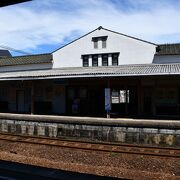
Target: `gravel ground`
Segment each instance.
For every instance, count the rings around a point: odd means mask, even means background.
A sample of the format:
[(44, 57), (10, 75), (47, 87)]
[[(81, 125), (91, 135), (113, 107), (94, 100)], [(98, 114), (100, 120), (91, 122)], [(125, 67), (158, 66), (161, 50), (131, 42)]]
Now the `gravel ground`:
[(163, 158), (150, 156), (134, 155), (112, 153), (94, 152), (78, 150), (74, 150), (66, 148), (62, 148), (50, 146), (40, 145), (33, 145), (22, 143), (16, 143), (12, 142), (0, 141), (0, 160), (7, 160), (17, 162), (34, 165), (59, 169), (66, 170), (88, 173), (99, 175), (110, 176), (115, 177), (145, 180), (152, 179), (160, 180), (171, 179), (180, 179), (180, 160), (173, 158)]

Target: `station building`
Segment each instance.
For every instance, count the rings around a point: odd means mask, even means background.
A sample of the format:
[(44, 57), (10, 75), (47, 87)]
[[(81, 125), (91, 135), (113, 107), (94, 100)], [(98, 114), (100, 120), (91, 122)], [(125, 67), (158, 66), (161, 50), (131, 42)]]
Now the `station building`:
[(180, 44), (169, 44), (159, 45), (126, 35), (106, 29), (102, 27), (98, 28), (60, 48), (51, 53), (25, 56), (12, 57), (7, 53), (3, 52), (6, 56), (0, 56), (0, 112), (15, 113), (40, 114), (68, 115), (106, 117), (107, 109), (112, 117), (173, 117), (177, 118), (180, 117)]

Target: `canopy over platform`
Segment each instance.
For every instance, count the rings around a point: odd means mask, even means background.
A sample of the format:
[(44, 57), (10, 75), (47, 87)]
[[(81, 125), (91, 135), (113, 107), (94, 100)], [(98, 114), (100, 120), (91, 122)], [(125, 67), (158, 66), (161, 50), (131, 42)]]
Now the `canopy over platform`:
[(129, 76), (127, 77), (134, 76), (146, 76), (167, 75), (180, 75), (180, 63), (173, 63), (171, 64), (155, 64), (133, 65), (123, 65), (115, 67), (114, 66), (108, 67), (90, 67), (86, 68), (86, 67), (61, 68), (57, 69), (39, 70), (20, 71), (8, 72), (1, 72), (0, 75), (0, 81), (11, 80), (28, 80), (43, 79), (47, 79), (68, 78), (75, 78), (96, 77), (122, 77)]

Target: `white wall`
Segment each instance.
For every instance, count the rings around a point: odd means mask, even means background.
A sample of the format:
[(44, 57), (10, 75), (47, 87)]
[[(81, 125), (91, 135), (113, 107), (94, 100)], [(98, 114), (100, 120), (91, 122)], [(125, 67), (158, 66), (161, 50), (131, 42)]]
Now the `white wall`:
[(157, 56), (154, 56), (153, 64), (154, 63), (158, 64), (173, 63), (180, 63), (180, 55), (161, 55)]
[(35, 64), (21, 65), (5, 66), (1, 66), (0, 68), (0, 72), (16, 71), (27, 70), (31, 70), (44, 69), (48, 69), (52, 68), (52, 64), (50, 63), (43, 63), (41, 64)]
[[(154, 55), (156, 50), (156, 46), (152, 44), (148, 43), (128, 37), (102, 29), (98, 30), (97, 28), (97, 30), (64, 47), (58, 50), (53, 53), (53, 59), (54, 61), (53, 68), (68, 67), (80, 67), (82, 66), (82, 62), (81, 55), (86, 54), (110, 53), (114, 52), (118, 52), (120, 53), (119, 58), (119, 65), (124, 64), (143, 64), (152, 63)], [(92, 37), (97, 37), (100, 36), (108, 36), (107, 41), (107, 47), (104, 49), (100, 48), (98, 49), (94, 49), (92, 39)]]

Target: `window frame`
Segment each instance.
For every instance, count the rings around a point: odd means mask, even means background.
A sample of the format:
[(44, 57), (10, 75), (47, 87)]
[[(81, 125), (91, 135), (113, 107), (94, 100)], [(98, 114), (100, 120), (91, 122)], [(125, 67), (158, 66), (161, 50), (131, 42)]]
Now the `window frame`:
[[(92, 55), (92, 67), (98, 67), (98, 59), (98, 55)], [(97, 58), (95, 58), (96, 56)]]
[(102, 43), (102, 49), (105, 49), (107, 46), (107, 38), (103, 38), (101, 39)]
[[(82, 57), (82, 63), (83, 67), (89, 67), (89, 56), (87, 55), (83, 56)], [(85, 62), (86, 61), (88, 62)]]
[[(99, 49), (100, 48), (105, 49), (107, 46), (107, 40), (108, 36), (100, 36), (98, 37), (92, 37), (92, 41), (93, 43), (94, 49)], [(99, 47), (99, 44), (101, 40), (101, 47)]]
[(98, 49), (98, 38), (94, 38), (96, 39), (93, 39), (94, 47), (94, 49)]
[(130, 93), (129, 89), (125, 89), (124, 88), (120, 89), (112, 89), (111, 94), (111, 103), (114, 104), (129, 104), (130, 102)]
[[(108, 58), (108, 54), (102, 54), (101, 58), (102, 56), (102, 66), (108, 66), (109, 65)], [(105, 59), (105, 57), (106, 57), (106, 58)]]
[(115, 53), (116, 54), (112, 54), (112, 66), (118, 66), (119, 64), (119, 54)]

